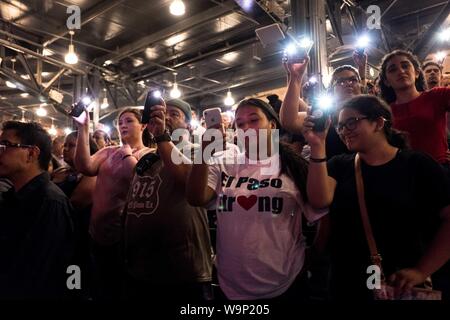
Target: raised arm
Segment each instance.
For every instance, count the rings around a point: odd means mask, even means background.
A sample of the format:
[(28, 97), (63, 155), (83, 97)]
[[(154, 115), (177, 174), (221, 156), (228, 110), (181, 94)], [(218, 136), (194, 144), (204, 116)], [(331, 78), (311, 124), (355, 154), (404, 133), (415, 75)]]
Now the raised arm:
[(360, 83), (364, 94), (365, 88), (367, 85), (366, 73), (367, 65), (367, 61), (368, 57), (366, 53), (362, 54), (363, 55), (359, 54), (355, 51), (353, 54), (353, 59), (357, 67), (361, 79)]
[[(189, 171), (191, 170), (192, 162), (185, 156), (182, 153), (171, 141), (162, 141), (157, 143), (157, 150), (165, 166), (173, 177), (184, 186), (186, 183)], [(163, 135), (166, 129), (165, 124), (165, 106), (153, 106), (150, 118), (150, 125), (146, 127), (152, 135), (157, 138)]]
[[(311, 149), (310, 164), (308, 169), (307, 188), (308, 199), (311, 205), (316, 208), (323, 208), (328, 207), (332, 203), (337, 182), (328, 175), (325, 147), (325, 140), (328, 130), (321, 132), (316, 132), (312, 130), (314, 126), (311, 116), (307, 116), (305, 120), (303, 134)], [(327, 128), (330, 124), (330, 120), (328, 120)]]
[(302, 79), (309, 61), (309, 57), (302, 63), (289, 63), (289, 61), (283, 62), (288, 75), (288, 84), (287, 91), (280, 110), (280, 119), (281, 123), (285, 129), (293, 133), (300, 133), (306, 116), (307, 106), (305, 102), (300, 98), (301, 92)]
[[(211, 144), (214, 143), (217, 147), (221, 145), (224, 147), (225, 135), (223, 125), (213, 128), (209, 128), (202, 137), (202, 152), (196, 155), (197, 157), (195, 160), (189, 175), (186, 191), (187, 201), (194, 206), (204, 206), (211, 202), (216, 196), (216, 191), (208, 185), (210, 178), (210, 169), (214, 174), (215, 180), (222, 175), (215, 166), (207, 164), (213, 151), (214, 145)], [(220, 130), (218, 131), (210, 131), (212, 130)]]
[(108, 156), (109, 148), (105, 148), (101, 150), (91, 157), (90, 153), (89, 142), (89, 114), (87, 110), (85, 110), (85, 118), (83, 122), (76, 121), (78, 128), (77, 143), (75, 157), (74, 161), (75, 167), (79, 172), (87, 176), (97, 176), (99, 168), (101, 164)]

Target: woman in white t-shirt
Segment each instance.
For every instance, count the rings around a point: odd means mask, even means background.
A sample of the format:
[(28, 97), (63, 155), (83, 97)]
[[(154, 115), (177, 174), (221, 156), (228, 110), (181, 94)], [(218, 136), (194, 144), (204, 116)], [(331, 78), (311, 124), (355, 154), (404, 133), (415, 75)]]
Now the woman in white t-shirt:
[[(267, 102), (257, 99), (248, 99), (240, 102), (236, 110), (236, 125), (238, 136), (244, 134), (243, 142), (245, 152), (237, 154), (226, 152), (221, 160), (213, 159), (213, 165), (195, 163), (190, 174), (187, 191), (188, 202), (196, 206), (205, 206), (215, 200), (217, 208), (217, 258), (216, 262), (220, 287), (228, 299), (250, 300), (295, 297), (301, 299), (302, 287), (301, 279), (305, 258), (305, 244), (302, 232), (302, 215), (312, 222), (322, 217), (324, 212), (313, 211), (306, 203), (306, 190), (307, 162), (285, 144), (280, 143), (276, 135), (280, 125), (277, 115)], [(262, 152), (266, 146), (268, 152)]]

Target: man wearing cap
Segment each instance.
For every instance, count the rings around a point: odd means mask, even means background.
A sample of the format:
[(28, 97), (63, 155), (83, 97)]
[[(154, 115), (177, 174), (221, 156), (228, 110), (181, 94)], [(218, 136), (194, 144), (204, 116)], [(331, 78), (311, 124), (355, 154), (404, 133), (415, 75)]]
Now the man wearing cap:
[[(189, 142), (191, 111), (190, 105), (182, 100), (174, 99), (166, 102), (166, 106), (157, 106), (153, 107), (147, 128), (157, 142), (157, 150), (144, 156), (137, 164), (124, 213), (125, 219), (124, 237), (126, 266), (125, 293), (127, 299), (170, 300), (193, 300), (200, 301), (206, 298), (204, 294), (209, 289), (212, 268), (211, 247), (206, 213), (204, 209), (189, 205), (185, 197), (185, 186), (190, 166), (188, 158), (181, 164), (175, 164), (172, 160), (172, 154), (184, 157), (178, 149), (190, 147), (193, 151), (196, 147)], [(172, 142), (172, 134), (176, 130), (177, 141)]]

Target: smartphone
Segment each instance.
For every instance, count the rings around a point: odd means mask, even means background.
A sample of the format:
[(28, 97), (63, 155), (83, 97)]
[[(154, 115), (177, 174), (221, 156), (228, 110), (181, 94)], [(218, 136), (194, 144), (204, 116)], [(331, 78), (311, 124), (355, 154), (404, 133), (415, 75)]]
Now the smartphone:
[(284, 55), (284, 60), (285, 60), (290, 63), (300, 63), (304, 61), (308, 56), (311, 49), (314, 43), (313, 41), (306, 38), (305, 38), (299, 42), (291, 43), (286, 49)]
[(333, 109), (334, 103), (333, 97), (326, 95), (322, 95), (312, 100), (311, 115), (315, 118), (313, 121), (314, 124), (313, 131), (319, 132), (323, 132), (325, 129), (327, 120), (329, 117)]
[(203, 116), (205, 120), (206, 128), (218, 127), (219, 124), (219, 128), (222, 122), (221, 112), (221, 108), (211, 108), (203, 111)]
[(72, 107), (69, 113), (69, 115), (75, 118), (77, 118), (83, 113), (85, 109), (85, 105), (82, 100), (80, 100), (78, 101), (72, 105)]
[(356, 50), (355, 50), (358, 55), (363, 56), (364, 56), (365, 52), (365, 48), (363, 47), (357, 47)]
[(162, 94), (160, 90), (150, 90), (147, 94), (146, 98), (143, 112), (141, 122), (143, 124), (147, 124), (150, 120), (150, 115), (152, 111), (152, 108), (157, 105), (163, 105), (164, 101), (162, 97)]

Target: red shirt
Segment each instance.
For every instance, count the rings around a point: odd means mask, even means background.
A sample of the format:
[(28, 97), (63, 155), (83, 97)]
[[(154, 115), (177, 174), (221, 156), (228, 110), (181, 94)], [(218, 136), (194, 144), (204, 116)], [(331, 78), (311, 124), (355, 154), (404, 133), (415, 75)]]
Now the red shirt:
[(440, 163), (447, 163), (446, 152), (448, 148), (447, 142), (446, 125), (446, 112), (450, 111), (450, 88), (438, 87), (428, 91), (422, 92), (420, 96), (407, 103), (399, 104), (391, 104), (394, 119), (393, 126), (398, 129), (409, 133), (409, 139), (412, 149), (424, 152), (428, 154)]

